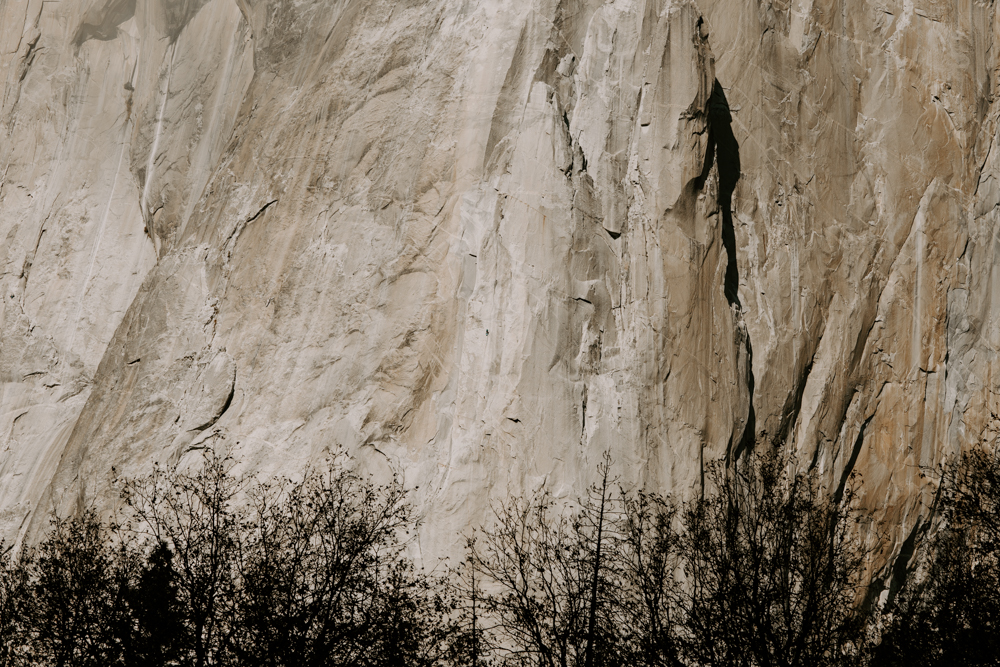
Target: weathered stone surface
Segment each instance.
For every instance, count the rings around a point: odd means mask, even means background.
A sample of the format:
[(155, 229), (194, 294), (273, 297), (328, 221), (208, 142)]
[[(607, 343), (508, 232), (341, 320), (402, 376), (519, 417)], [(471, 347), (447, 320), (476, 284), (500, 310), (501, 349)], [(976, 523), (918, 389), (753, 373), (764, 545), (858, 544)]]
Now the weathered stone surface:
[(893, 527), (891, 554), (925, 515), (930, 491), (920, 469), (1000, 428), (994, 416), (1000, 312), (993, 293), (1000, 169), (996, 154), (995, 10), (989, 3), (663, 0), (282, 1), (278, 0), (95, 0), (85, 3), (0, 0), (0, 236), (0, 382), (0, 530), (24, 536), (53, 508), (66, 513), (83, 502), (109, 503), (110, 469), (133, 475), (209, 447), (231, 452), (246, 470), (290, 473), (340, 447), (377, 475), (401, 472), (426, 518), (419, 542), (424, 554), (448, 553), (461, 530), (485, 518), (491, 499), (547, 485), (558, 494), (580, 494), (603, 450), (612, 450), (624, 481), (687, 495), (700, 486), (706, 460), (734, 455), (755, 438), (779, 439), (836, 483), (853, 469), (864, 475), (864, 501)]
[(930, 489), (920, 477), (921, 467), (933, 466), (949, 453), (978, 441), (992, 421), (996, 403), (993, 268), (997, 263), (991, 185), (996, 177), (996, 14), (992, 3), (794, 1), (743, 5), (736, 14), (729, 3), (703, 2), (720, 79), (727, 83), (745, 168), (734, 199), (737, 241), (741, 249), (741, 295), (745, 295), (748, 329), (754, 344), (758, 431), (789, 434), (801, 457), (841, 477), (851, 466), (863, 474), (866, 501), (903, 540), (926, 513)]

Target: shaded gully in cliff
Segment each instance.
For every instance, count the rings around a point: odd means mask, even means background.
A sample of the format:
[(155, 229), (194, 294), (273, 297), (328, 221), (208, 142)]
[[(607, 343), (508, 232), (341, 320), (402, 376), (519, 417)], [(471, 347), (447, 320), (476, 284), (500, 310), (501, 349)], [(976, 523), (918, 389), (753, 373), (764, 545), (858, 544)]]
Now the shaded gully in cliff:
[(752, 367), (753, 357), (752, 344), (743, 319), (743, 309), (738, 296), (739, 277), (732, 209), (732, 196), (741, 173), (739, 146), (731, 127), (732, 118), (727, 98), (720, 82), (716, 78), (708, 107), (708, 144), (702, 173), (695, 184), (699, 190), (703, 187), (714, 164), (718, 172), (718, 201), (722, 215), (722, 240), (727, 256), (727, 265), (724, 282), (724, 293), (736, 319), (736, 329), (741, 335), (737, 337), (736, 344), (744, 343), (746, 358), (746, 376), (749, 404), (746, 424), (738, 442), (731, 441), (727, 457), (728, 461), (736, 460), (743, 452), (753, 449), (755, 441), (756, 422), (753, 401), (755, 381)]

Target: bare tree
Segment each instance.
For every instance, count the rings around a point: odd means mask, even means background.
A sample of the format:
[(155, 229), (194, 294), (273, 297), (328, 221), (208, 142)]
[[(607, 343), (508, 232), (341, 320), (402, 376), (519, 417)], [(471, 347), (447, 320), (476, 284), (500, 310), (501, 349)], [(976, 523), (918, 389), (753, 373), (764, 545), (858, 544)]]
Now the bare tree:
[(936, 507), (940, 520), (935, 533), (917, 549), (914, 571), (885, 609), (885, 625), (879, 646), (873, 652), (872, 664), (890, 667), (905, 665), (909, 667), (995, 665), (1000, 651), (1000, 527), (1000, 457), (993, 448), (984, 447), (966, 452), (942, 467), (940, 491)]
[(673, 526), (679, 510), (670, 498), (642, 491), (622, 493), (624, 505), (616, 532), (621, 536), (621, 593), (619, 597), (624, 626), (631, 631), (627, 634), (627, 665), (662, 667), (680, 665), (677, 629), (681, 619), (681, 589), (675, 576), (681, 566), (678, 544), (680, 538)]
[(478, 565), (476, 548), (477, 538), (474, 531), (472, 536), (466, 538), (466, 557), (455, 570), (450, 573), (451, 582), (447, 586), (456, 601), (457, 625), (453, 645), (453, 663), (475, 667), (490, 664), (489, 656), (495, 648), (490, 630), (484, 626), (484, 593), (482, 587), (482, 573), (478, 571)]
[(594, 666), (595, 652), (607, 653), (602, 647), (598, 648), (599, 637), (597, 631), (597, 622), (600, 606), (603, 569), (608, 569), (602, 557), (605, 545), (605, 520), (611, 501), (609, 485), (610, 469), (613, 463), (609, 452), (605, 450), (602, 463), (598, 465), (598, 472), (601, 478), (599, 484), (592, 488), (579, 520), (583, 522), (590, 521), (593, 535), (593, 542), (589, 609), (584, 666), (589, 667)]
[(495, 526), (481, 532), (482, 545), (473, 544), (471, 559), (483, 582), (482, 606), (496, 640), (501, 661), (509, 664), (560, 667), (618, 664), (622, 627), (617, 616), (618, 572), (617, 541), (611, 530), (621, 501), (612, 493), (611, 460), (607, 454), (599, 469), (601, 480), (573, 510), (559, 505), (545, 492), (528, 501), (519, 499), (495, 508)]
[(0, 667), (11, 667), (28, 664), (26, 655), (27, 645), (25, 618), (28, 611), (28, 573), (23, 564), (13, 557), (13, 548), (0, 542)]
[[(417, 526), (398, 478), (381, 487), (339, 465), (307, 470), (299, 481), (256, 482), (233, 475), (230, 460), (207, 454), (202, 468), (188, 472), (156, 468), (150, 476), (122, 483), (129, 523), (107, 527), (92, 513), (54, 523), (52, 533), (18, 562), (7, 559), (0, 568), (0, 654), (5, 664), (78, 665), (290, 666), (419, 667), (497, 664), (528, 667), (831, 666), (856, 663), (864, 624), (862, 566), (867, 555), (852, 485), (829, 494), (815, 473), (793, 474), (791, 462), (776, 455), (750, 455), (731, 466), (713, 465), (704, 497), (682, 504), (650, 492), (622, 490), (616, 483), (609, 454), (598, 467), (598, 481), (577, 502), (558, 502), (546, 493), (497, 505), (494, 525), (468, 540), (468, 554), (456, 586), (416, 568), (406, 557), (407, 537)], [(907, 588), (895, 608), (910, 613), (911, 622), (891, 626), (874, 657), (896, 665), (910, 647), (926, 647), (925, 657), (951, 661), (985, 655), (944, 642), (944, 634), (994, 647), (998, 576), (993, 514), (1000, 504), (987, 493), (1000, 466), (995, 459), (979, 459), (948, 471), (945, 537), (935, 542), (929, 584)]]
[(24, 611), (31, 665), (102, 667), (124, 664), (123, 638), (127, 643), (131, 629), (126, 597), (132, 574), (129, 568), (133, 561), (118, 558), (111, 546), (107, 530), (92, 511), (87, 511), (81, 517), (54, 521), (51, 532), (27, 558), (26, 570), (29, 578), (20, 607)]
[(432, 586), (433, 580), (416, 571), (406, 559), (400, 535), (416, 526), (401, 483), (395, 478), (386, 486), (377, 486), (337, 464), (322, 470), (307, 470), (301, 482), (282, 481), (253, 488), (250, 494), (253, 511), (240, 573), (242, 584), (238, 608), (238, 634), (234, 639), (234, 651), (247, 663), (273, 665), (378, 665), (434, 663), (443, 650), (437, 634), (447, 615), (448, 601)]
[(231, 474), (233, 461), (208, 451), (203, 466), (195, 471), (156, 469), (149, 477), (125, 481), (122, 488), (122, 497), (134, 516), (135, 523), (158, 545), (164, 545), (161, 557), (170, 554), (169, 584), (176, 597), (180, 634), (177, 650), (181, 664), (204, 667), (226, 663), (231, 641), (233, 609), (246, 518), (236, 501), (248, 482)]
[(418, 570), (406, 556), (407, 536), (417, 527), (399, 479), (379, 487), (338, 465), (308, 470), (299, 483), (281, 480), (261, 484), (232, 474), (232, 461), (208, 453), (199, 469), (179, 471), (156, 467), (149, 477), (121, 481), (125, 523), (107, 526), (92, 511), (71, 519), (54, 521), (46, 539), (15, 562), (5, 550), (0, 561), (0, 665), (105, 666), (259, 666), (429, 667), (459, 664), (466, 653), (457, 600), (443, 578)]
[(866, 552), (856, 532), (858, 515), (851, 486), (839, 500), (822, 486), (816, 473), (789, 474), (790, 462), (774, 454), (752, 454), (728, 469), (717, 463), (708, 475), (717, 490), (685, 507), (679, 545), (684, 569), (682, 641), (684, 657), (689, 664), (751, 667), (840, 665), (853, 661), (863, 624), (857, 602), (863, 590), (862, 567)]

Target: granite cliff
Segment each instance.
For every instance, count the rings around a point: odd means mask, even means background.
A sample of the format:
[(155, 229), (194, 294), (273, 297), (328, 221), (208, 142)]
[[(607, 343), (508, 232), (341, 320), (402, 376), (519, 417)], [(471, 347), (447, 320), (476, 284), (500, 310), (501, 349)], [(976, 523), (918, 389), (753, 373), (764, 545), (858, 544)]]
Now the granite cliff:
[(863, 502), (892, 528), (886, 556), (896, 555), (925, 519), (934, 488), (920, 470), (999, 432), (1000, 283), (997, 30), (996, 9), (987, 0), (426, 0), (0, 0), (0, 531), (9, 537), (31, 535), (50, 513), (108, 501), (111, 475), (141, 474), (155, 461), (177, 464), (209, 446), (232, 454), (248, 472), (289, 473), (340, 448), (377, 476), (400, 472), (425, 519), (418, 546), (426, 554), (447, 553), (461, 530), (486, 516), (491, 499), (540, 487), (573, 496), (590, 480), (602, 452), (611, 449), (624, 482), (687, 495), (699, 489), (707, 460), (734, 456), (756, 441), (778, 441), (837, 484), (854, 470), (863, 477)]

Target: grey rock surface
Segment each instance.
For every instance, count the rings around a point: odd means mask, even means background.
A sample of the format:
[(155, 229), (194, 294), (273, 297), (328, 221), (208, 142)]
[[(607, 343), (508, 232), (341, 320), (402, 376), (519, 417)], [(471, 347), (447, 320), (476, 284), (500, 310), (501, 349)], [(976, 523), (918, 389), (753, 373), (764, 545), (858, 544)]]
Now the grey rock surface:
[(464, 531), (488, 518), (490, 501), (545, 486), (562, 497), (582, 494), (603, 451), (611, 450), (623, 481), (685, 496), (699, 490), (707, 461), (734, 456), (755, 441), (779, 441), (836, 484), (853, 470), (863, 477), (863, 502), (891, 528), (886, 558), (925, 520), (933, 485), (919, 470), (997, 433), (1000, 330), (997, 121), (996, 11), (988, 2), (779, 0), (314, 0), (0, 0), (0, 532), (14, 539), (33, 535), (55, 510), (113, 506), (112, 475), (146, 473), (153, 462), (180, 465), (208, 447), (233, 454), (247, 472), (291, 474), (333, 452), (346, 451), (376, 477), (402, 474), (424, 519), (418, 546), (425, 558), (451, 553)]

